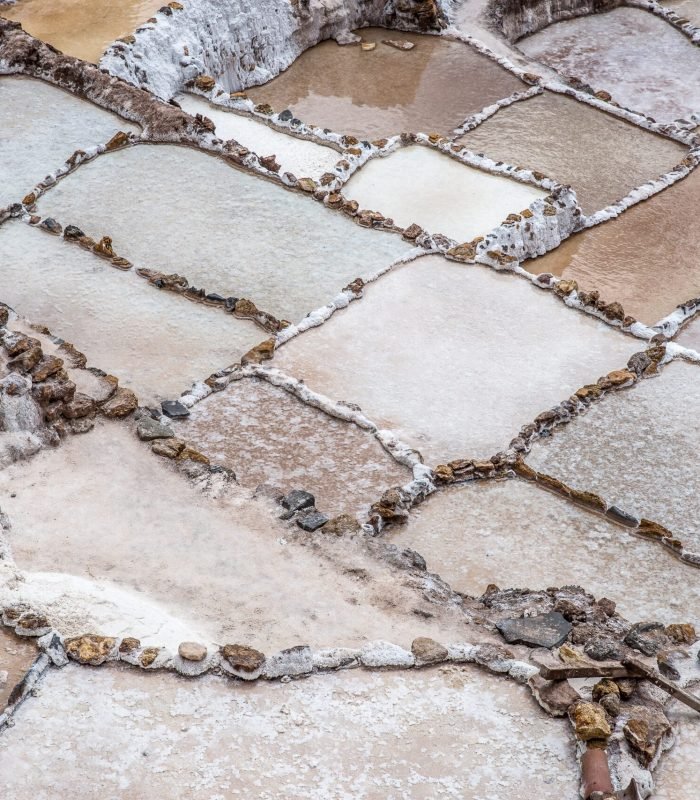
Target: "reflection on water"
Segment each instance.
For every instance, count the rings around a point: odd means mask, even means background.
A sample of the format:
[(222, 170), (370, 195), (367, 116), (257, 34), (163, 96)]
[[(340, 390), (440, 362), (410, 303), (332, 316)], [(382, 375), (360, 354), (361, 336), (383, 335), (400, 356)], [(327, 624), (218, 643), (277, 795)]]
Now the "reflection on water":
[(626, 312), (649, 324), (653, 324), (672, 311), (676, 305), (700, 294), (700, 226), (697, 222), (697, 211), (700, 204), (700, 173), (696, 172), (648, 200), (630, 208), (618, 218), (576, 235), (545, 256), (523, 263), (525, 268), (534, 273), (548, 272), (578, 281), (581, 288), (587, 291), (597, 289), (606, 301), (620, 301)]
[(54, 46), (66, 54), (96, 63), (108, 45), (117, 38), (133, 31), (164, 4), (162, 0), (91, 0), (87, 3), (83, 0), (17, 0), (16, 4), (11, 6), (0, 5), (0, 16), (21, 22), (23, 28), (32, 35)]
[(683, 146), (671, 140), (655, 135), (577, 101), (557, 94), (547, 93), (531, 99), (511, 105), (458, 140), (472, 151), (483, 152), (495, 160), (536, 169), (561, 183), (573, 186), (584, 213), (592, 213), (622, 198), (633, 188), (668, 171), (687, 154)]
[[(335, 131), (369, 139), (410, 131), (449, 133), (467, 117), (499, 99), (525, 88), (519, 80), (489, 59), (463, 43), (436, 37), (374, 28), (358, 30), (364, 41), (377, 43), (375, 50), (364, 51), (358, 46), (340, 46), (332, 41), (326, 41), (306, 51), (283, 73), (265, 85), (247, 91), (256, 102), (269, 103), (277, 112), (289, 107), (302, 121), (327, 127)], [(384, 38), (414, 42), (414, 49), (405, 52), (381, 43)]]
[(622, 105), (662, 121), (670, 121), (700, 111), (700, 50), (668, 23), (643, 10), (630, 8), (619, 8), (606, 13), (559, 22), (519, 42), (517, 46), (528, 55), (541, 61), (565, 76), (576, 76), (591, 84), (596, 90), (605, 89)]

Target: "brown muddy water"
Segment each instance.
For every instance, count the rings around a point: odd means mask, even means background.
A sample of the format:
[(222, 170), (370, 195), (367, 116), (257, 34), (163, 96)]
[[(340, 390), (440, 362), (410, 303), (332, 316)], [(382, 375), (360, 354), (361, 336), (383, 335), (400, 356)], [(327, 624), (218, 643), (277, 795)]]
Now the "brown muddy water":
[(505, 108), (459, 140), (471, 150), (514, 165), (521, 165), (543, 173), (563, 184), (569, 184), (575, 189), (584, 213), (592, 213), (622, 198), (633, 188), (668, 171), (684, 157), (686, 149), (677, 142), (658, 136), (570, 98), (548, 92)]
[(581, 289), (589, 291), (597, 288), (606, 302), (619, 301), (627, 312), (647, 324), (654, 324), (671, 312), (679, 304), (700, 295), (700, 227), (697, 220), (697, 212), (700, 202), (700, 173), (696, 172), (651, 198), (627, 210), (618, 218), (578, 234), (565, 241), (559, 248), (542, 257), (524, 262), (523, 267), (534, 274), (546, 272), (577, 281)]
[(7, 6), (0, 4), (0, 16), (20, 22), (27, 32), (48, 43), (65, 53), (88, 61), (97, 63), (105, 49), (117, 38), (130, 33), (163, 5), (162, 0), (123, 0), (116, 2), (109, 0), (90, 0), (89, 4), (81, 0), (19, 0), (13, 5)]
[[(510, 73), (463, 43), (435, 37), (376, 28), (358, 30), (364, 41), (376, 43), (375, 50), (365, 51), (359, 46), (339, 46), (333, 41), (326, 41), (306, 51), (284, 72), (268, 83), (247, 92), (258, 103), (269, 103), (277, 112), (288, 108), (303, 121), (364, 139), (384, 137), (407, 131), (449, 133), (469, 116), (494, 102), (526, 87)], [(384, 39), (408, 41), (416, 45), (410, 51), (402, 51), (382, 43)]]

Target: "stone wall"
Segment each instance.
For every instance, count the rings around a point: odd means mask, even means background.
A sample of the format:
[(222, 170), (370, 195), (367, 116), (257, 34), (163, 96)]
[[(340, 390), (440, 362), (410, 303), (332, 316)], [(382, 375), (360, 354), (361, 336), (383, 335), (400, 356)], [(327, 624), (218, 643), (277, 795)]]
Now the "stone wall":
[(510, 42), (515, 42), (525, 36), (530, 35), (556, 22), (581, 16), (608, 11), (625, 4), (624, 0), (494, 0), (489, 8), (489, 15), (491, 19)]

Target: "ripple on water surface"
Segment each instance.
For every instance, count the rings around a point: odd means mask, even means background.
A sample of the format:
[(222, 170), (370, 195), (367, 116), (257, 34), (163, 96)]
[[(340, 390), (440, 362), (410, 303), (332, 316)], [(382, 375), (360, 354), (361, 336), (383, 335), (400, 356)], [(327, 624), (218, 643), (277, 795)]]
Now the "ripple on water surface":
[[(514, 75), (464, 43), (439, 37), (374, 28), (358, 30), (364, 41), (376, 43), (375, 50), (365, 51), (358, 46), (340, 46), (332, 41), (326, 41), (306, 51), (284, 72), (265, 85), (247, 90), (248, 95), (257, 103), (269, 103), (277, 112), (289, 108), (301, 120), (363, 139), (373, 139), (394, 135), (405, 131), (449, 133), (463, 122), (466, 117), (501, 99), (526, 88)], [(402, 51), (382, 43), (384, 39), (408, 41), (416, 44), (412, 50)]]

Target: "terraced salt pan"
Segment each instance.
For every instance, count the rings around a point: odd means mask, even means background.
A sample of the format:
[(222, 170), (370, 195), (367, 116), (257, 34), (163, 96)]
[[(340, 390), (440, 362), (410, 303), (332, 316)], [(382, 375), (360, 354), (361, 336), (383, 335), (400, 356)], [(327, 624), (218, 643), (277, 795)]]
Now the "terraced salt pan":
[(546, 93), (504, 108), (459, 140), (464, 146), (478, 153), (484, 153), (494, 160), (527, 167), (545, 174), (561, 183), (570, 185), (575, 189), (584, 213), (590, 214), (619, 200), (635, 187), (670, 170), (686, 155), (686, 149), (676, 142), (653, 134), (575, 100), (552, 93)]
[(107, 46), (117, 38), (131, 33), (164, 4), (159, 0), (122, 0), (117, 3), (106, 0), (91, 0), (87, 4), (82, 0), (53, 0), (49, 4), (43, 0), (18, 0), (12, 5), (0, 5), (0, 16), (18, 21), (28, 33), (47, 42), (67, 54), (96, 63)]
[(24, 676), (38, 654), (37, 648), (32, 640), (22, 639), (12, 634), (0, 625), (0, 715), (5, 710), (11, 692)]
[(412, 477), (410, 470), (399, 465), (371, 434), (350, 423), (331, 417), (299, 400), (287, 392), (259, 379), (246, 379), (230, 384), (226, 390), (213, 394), (195, 406), (188, 420), (178, 425), (177, 435), (192, 441), (216, 462), (232, 468), (241, 484), (253, 488), (262, 483), (277, 485), (285, 491), (301, 487), (315, 495), (317, 507), (330, 515), (366, 510), (389, 486), (406, 484)]
[(700, 621), (700, 590), (694, 569), (684, 565), (657, 545), (630, 535), (626, 530), (547, 491), (524, 481), (511, 481), (467, 484), (433, 496), (412, 511), (408, 525), (396, 529), (391, 538), (396, 546), (413, 548), (425, 558), (429, 570), (437, 573), (458, 591), (480, 597), (490, 582), (502, 587), (541, 589), (550, 586), (579, 585), (597, 597), (608, 597), (616, 602), (618, 612), (631, 621), (658, 620), (666, 623), (691, 621), (697, 625)]
[(217, 158), (183, 147), (143, 145), (105, 155), (60, 182), (38, 202), (41, 210), (65, 223), (76, 223), (94, 238), (111, 235), (115, 251), (138, 265), (178, 273), (210, 292), (248, 298), (270, 314), (294, 322), (328, 302), (354, 278), (371, 276), (410, 249), (398, 236), (382, 235), (359, 227), (342, 214), (332, 213), (315, 201), (228, 166)]
[(415, 146), (400, 149), (388, 156), (371, 160), (352, 176), (343, 192), (348, 198), (357, 200), (361, 208), (376, 210), (391, 218), (402, 227), (417, 223), (432, 233), (441, 233), (460, 242), (468, 241), (479, 235), (486, 235), (510, 214), (527, 208), (535, 199), (545, 197), (547, 193), (537, 188), (466, 166), (458, 161), (424, 146)]
[[(265, 85), (246, 91), (256, 103), (269, 103), (277, 112), (289, 108), (302, 121), (363, 139), (373, 139), (394, 135), (405, 131), (450, 133), (469, 116), (525, 87), (515, 76), (463, 43), (436, 37), (375, 28), (363, 28), (357, 32), (365, 42), (377, 44), (374, 50), (364, 51), (358, 46), (340, 46), (332, 41), (326, 41), (306, 51), (284, 72)], [(410, 51), (401, 51), (382, 43), (385, 39), (407, 41), (415, 45)]]
[(567, 398), (576, 389), (610, 370), (622, 367), (639, 344), (585, 315), (575, 312), (511, 274), (504, 275), (483, 267), (458, 265), (433, 255), (398, 268), (365, 289), (365, 299), (336, 314), (331, 322), (290, 341), (277, 351), (272, 364), (305, 381), (310, 388), (333, 398), (359, 403), (364, 413), (380, 426), (395, 430), (401, 439), (421, 451), (432, 465), (456, 458), (487, 457), (506, 447), (522, 426), (551, 405)]
[(183, 94), (176, 97), (177, 101), (184, 110), (193, 115), (199, 113), (211, 119), (216, 124), (216, 135), (225, 140), (235, 139), (239, 143), (261, 156), (276, 155), (282, 173), (288, 171), (299, 177), (320, 178), (322, 174), (331, 170), (341, 158), (341, 154), (332, 148), (324, 146), (280, 132), (252, 118), (229, 111), (222, 107), (218, 107), (195, 95)]
[[(0, 179), (0, 208), (19, 202), (48, 174), (56, 170), (77, 149), (86, 149), (106, 142), (118, 131), (137, 131), (138, 127), (126, 122), (116, 115), (41, 81), (20, 77), (1, 77), (0, 82)], [(0, 5), (0, 17), (4, 9)]]
[(524, 268), (536, 274), (546, 272), (577, 281), (581, 289), (588, 291), (598, 289), (603, 300), (621, 302), (626, 312), (651, 326), (673, 311), (675, 306), (700, 295), (700, 261), (697, 256), (700, 245), (700, 227), (697, 223), (697, 209), (700, 202), (700, 173), (695, 172), (650, 199), (628, 209), (618, 218), (571, 237), (547, 255), (524, 263)]
[(611, 93), (614, 100), (622, 105), (662, 121), (671, 121), (700, 111), (700, 50), (667, 22), (641, 9), (617, 8), (609, 12), (580, 17), (556, 23), (518, 42), (518, 47), (530, 57), (538, 59), (564, 76), (575, 76), (589, 83), (597, 90), (603, 89)]
[(143, 404), (179, 395), (196, 380), (202, 380), (216, 370), (234, 362), (265, 337), (265, 333), (251, 322), (237, 319), (201, 305), (194, 304), (167, 292), (158, 292), (133, 272), (120, 272), (98, 257), (58, 238), (19, 222), (8, 222), (0, 227), (0, 299), (33, 321), (47, 326), (53, 334), (71, 342), (88, 357), (88, 366), (98, 367), (117, 376), (121, 384), (134, 389)]
[(695, 25), (700, 25), (700, 0), (664, 0), (663, 5), (671, 9), (680, 15), (686, 18)]
[[(15, 568), (0, 560), (0, 607), (25, 601), (44, 614), (67, 636), (93, 632), (109, 635), (133, 635), (150, 644), (175, 647), (184, 640), (245, 643), (267, 652), (306, 643), (314, 647), (358, 645), (368, 639), (385, 639), (407, 647), (415, 636), (422, 635), (453, 641), (470, 640), (471, 633), (460, 610), (425, 602), (384, 564), (373, 560), (347, 539), (342, 553), (325, 559), (291, 541), (298, 526), (278, 521), (279, 507), (266, 500), (251, 501), (249, 493), (234, 488), (216, 501), (205, 496), (172, 468), (170, 462), (153, 455), (125, 424), (101, 421), (89, 435), (70, 437), (56, 449), (43, 451), (28, 462), (16, 464), (0, 472), (0, 495), (12, 525), (8, 543), (24, 581), (13, 581)], [(412, 608), (428, 608), (430, 620), (409, 612)]]
[(700, 474), (696, 451), (700, 443), (700, 370), (693, 364), (675, 362), (665, 368), (660, 377), (643, 381), (629, 391), (615, 394), (589, 409), (587, 413), (535, 444), (527, 461), (534, 468), (554, 476), (579, 489), (595, 492), (626, 511), (656, 521), (669, 528), (693, 551), (700, 552), (700, 501), (697, 490)]
[(565, 720), (550, 718), (535, 705), (526, 688), (474, 668), (446, 667), (409, 673), (340, 672), (287, 683), (269, 683), (244, 687), (225, 678), (209, 676), (193, 681), (167, 674), (140, 674), (108, 666), (92, 670), (70, 665), (45, 677), (39, 696), (23, 706), (18, 724), (0, 739), (0, 789), (15, 800), (81, 792), (99, 776), (100, 792), (109, 796), (128, 795), (147, 785), (150, 793), (174, 799), (253, 797), (263, 800), (325, 800), (330, 797), (347, 800), (507, 797), (511, 800), (575, 797), (577, 789), (576, 764)]

